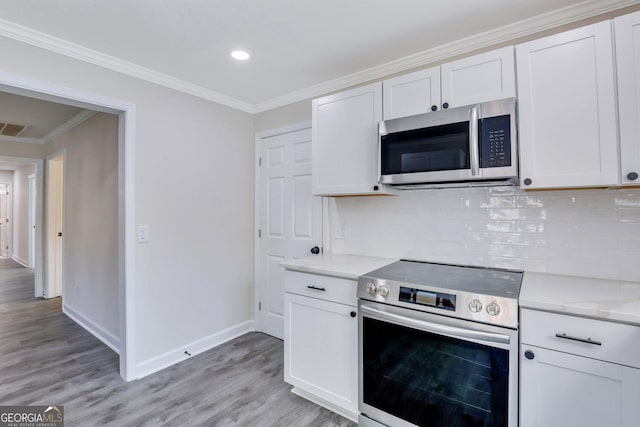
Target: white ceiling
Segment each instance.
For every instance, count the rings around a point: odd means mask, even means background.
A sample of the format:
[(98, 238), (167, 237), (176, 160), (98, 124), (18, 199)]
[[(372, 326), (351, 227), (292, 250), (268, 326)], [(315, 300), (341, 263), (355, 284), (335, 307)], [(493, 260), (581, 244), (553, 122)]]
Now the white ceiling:
[(66, 123), (85, 110), (80, 108), (13, 94), (4, 92), (0, 92), (0, 122), (22, 125), (27, 125), (27, 127), (18, 139), (41, 140), (65, 123)]
[[(309, 93), (307, 89), (321, 86), (338, 89), (340, 79), (444, 45), (520, 21), (525, 28), (533, 17), (544, 15), (535, 21), (535, 28), (543, 29), (547, 20), (552, 27), (572, 20), (636, 3), (632, 0), (289, 0), (135, 0), (0, 0), (0, 34), (5, 35), (34, 30), (53, 36), (55, 44), (70, 42), (90, 57), (99, 52), (173, 78), (226, 100), (228, 105), (236, 103), (248, 111), (279, 99), (295, 100)], [(240, 48), (251, 51), (250, 61), (238, 62), (230, 58), (229, 51)], [(570, 6), (570, 12), (549, 13)]]

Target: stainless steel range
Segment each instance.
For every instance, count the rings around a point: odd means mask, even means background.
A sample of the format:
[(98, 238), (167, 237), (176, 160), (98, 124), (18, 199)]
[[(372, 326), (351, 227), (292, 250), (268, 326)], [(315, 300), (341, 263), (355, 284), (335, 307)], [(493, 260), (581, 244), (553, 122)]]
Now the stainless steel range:
[(506, 270), (428, 263), (402, 260), (361, 276), (358, 281), (359, 316), (359, 405), (361, 426), (487, 426), (517, 426), (518, 354), (518, 299), (523, 272)]

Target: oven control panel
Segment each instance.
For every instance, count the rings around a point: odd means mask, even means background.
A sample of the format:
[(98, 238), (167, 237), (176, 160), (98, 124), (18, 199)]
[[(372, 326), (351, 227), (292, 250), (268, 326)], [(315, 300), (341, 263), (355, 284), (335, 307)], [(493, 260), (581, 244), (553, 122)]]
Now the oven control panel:
[(445, 310), (454, 311), (456, 310), (456, 296), (451, 294), (444, 293), (406, 287), (400, 287), (399, 292), (399, 301), (409, 303), (433, 307)]

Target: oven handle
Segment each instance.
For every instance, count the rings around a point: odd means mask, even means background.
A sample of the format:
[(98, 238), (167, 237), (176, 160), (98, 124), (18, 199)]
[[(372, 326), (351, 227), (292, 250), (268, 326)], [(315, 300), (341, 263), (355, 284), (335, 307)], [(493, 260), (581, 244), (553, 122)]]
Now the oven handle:
[(360, 307), (361, 312), (367, 312), (375, 315), (381, 318), (398, 322), (407, 326), (416, 327), (422, 330), (435, 333), (444, 334), (456, 337), (467, 338), (506, 344), (510, 344), (510, 337), (507, 335), (484, 332), (448, 326), (407, 317), (379, 310), (363, 304)]

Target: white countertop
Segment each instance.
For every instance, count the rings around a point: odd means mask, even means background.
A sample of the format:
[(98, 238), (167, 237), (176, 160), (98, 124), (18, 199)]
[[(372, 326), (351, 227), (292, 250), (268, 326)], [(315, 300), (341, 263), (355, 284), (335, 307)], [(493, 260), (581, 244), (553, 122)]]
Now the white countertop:
[(570, 314), (631, 324), (640, 326), (640, 283), (615, 280), (610, 280), (525, 272), (519, 297), (521, 307), (555, 312), (563, 314)]
[(283, 262), (279, 264), (289, 270), (323, 275), (355, 280), (360, 276), (368, 272), (385, 266), (393, 262), (397, 261), (397, 259), (390, 259), (355, 255), (335, 254), (322, 254)]

